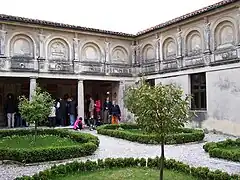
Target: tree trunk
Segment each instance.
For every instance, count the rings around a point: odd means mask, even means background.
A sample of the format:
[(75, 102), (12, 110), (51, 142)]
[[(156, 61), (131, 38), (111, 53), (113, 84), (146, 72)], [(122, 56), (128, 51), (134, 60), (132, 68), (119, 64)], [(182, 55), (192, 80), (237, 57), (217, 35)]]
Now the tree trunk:
[(37, 122), (35, 120), (35, 123), (34, 128), (35, 126), (34, 131), (35, 131), (34, 140), (36, 143), (37, 133)]
[(160, 180), (163, 180), (163, 176), (164, 162), (164, 145), (165, 141), (164, 143), (164, 137), (161, 137), (161, 150), (160, 165)]

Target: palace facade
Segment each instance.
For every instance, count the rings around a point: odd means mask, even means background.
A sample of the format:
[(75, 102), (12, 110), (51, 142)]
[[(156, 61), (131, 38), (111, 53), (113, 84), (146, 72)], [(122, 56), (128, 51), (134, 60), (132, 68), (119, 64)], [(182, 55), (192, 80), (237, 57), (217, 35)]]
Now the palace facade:
[(7, 93), (12, 93), (16, 96), (23, 94), (31, 97), (37, 83), (48, 91), (55, 97), (61, 97), (65, 94), (70, 94), (78, 100), (78, 114), (83, 117), (84, 111), (84, 98), (86, 94), (94, 95), (98, 94), (103, 101), (106, 92), (110, 92), (112, 98), (117, 100), (123, 112), (123, 121), (129, 121), (132, 116), (125, 108), (123, 102), (124, 89), (138, 81), (140, 76), (144, 76), (153, 84), (164, 83), (162, 84), (175, 83), (181, 86), (186, 94), (193, 94), (193, 99), (191, 105), (192, 109), (196, 111), (198, 116), (193, 119), (193, 125), (204, 128), (213, 129), (231, 134), (240, 135), (240, 57), (240, 0), (225, 0), (148, 29), (135, 35), (124, 33), (101, 30), (45, 21), (5, 15), (0, 15), (0, 121), (2, 126), (4, 122), (4, 115), (3, 108)]

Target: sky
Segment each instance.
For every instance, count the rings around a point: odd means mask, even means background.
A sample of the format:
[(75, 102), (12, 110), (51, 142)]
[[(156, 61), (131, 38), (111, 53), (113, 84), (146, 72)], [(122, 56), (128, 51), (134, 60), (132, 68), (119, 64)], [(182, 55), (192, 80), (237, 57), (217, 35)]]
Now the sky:
[(51, 0), (0, 0), (1, 8), (0, 13), (5, 14), (24, 17), (57, 22), (81, 26), (128, 33), (135, 34), (138, 32), (169, 20), (220, 1), (221, 0), (122, 0), (120, 1), (114, 0)]

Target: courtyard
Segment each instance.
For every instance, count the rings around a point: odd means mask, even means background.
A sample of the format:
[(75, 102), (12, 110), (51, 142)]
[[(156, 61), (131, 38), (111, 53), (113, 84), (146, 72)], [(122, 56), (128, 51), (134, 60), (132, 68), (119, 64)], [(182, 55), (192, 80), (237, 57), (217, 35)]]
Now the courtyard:
[[(24, 165), (19, 163), (3, 162), (0, 166), (0, 180), (11, 180), (17, 177), (25, 175), (32, 175), (38, 172), (49, 168), (55, 164), (63, 164), (69, 162), (76, 161), (74, 160), (80, 161), (93, 160), (109, 158), (122, 158), (126, 157), (141, 158), (153, 158), (160, 155), (160, 145), (151, 145), (141, 144), (111, 137), (106, 136), (97, 134), (96, 131), (90, 131), (86, 129), (82, 131), (85, 133), (89, 133), (98, 137), (100, 141), (99, 147), (92, 155), (84, 157), (66, 160), (51, 162), (36, 163)], [(224, 140), (228, 138), (235, 139), (235, 137), (221, 134), (208, 133), (210, 134), (205, 134), (204, 142), (198, 143), (190, 143), (178, 145), (166, 145), (165, 150), (166, 157), (167, 159), (171, 158), (185, 163), (191, 166), (197, 167), (201, 166), (205, 167), (209, 167), (210, 170), (220, 170), (226, 172), (230, 174), (240, 174), (240, 163), (214, 158), (210, 158), (208, 154), (204, 151), (203, 146), (206, 142), (215, 142)]]

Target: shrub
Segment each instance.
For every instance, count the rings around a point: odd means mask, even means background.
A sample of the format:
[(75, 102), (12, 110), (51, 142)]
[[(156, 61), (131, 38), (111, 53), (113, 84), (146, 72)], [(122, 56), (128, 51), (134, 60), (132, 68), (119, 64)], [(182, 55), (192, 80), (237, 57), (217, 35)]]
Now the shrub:
[[(161, 143), (161, 140), (156, 136), (158, 135), (150, 134), (140, 134), (134, 133), (127, 131), (123, 131), (129, 129), (139, 129), (139, 126), (136, 124), (121, 124), (119, 125), (107, 125), (101, 126), (97, 128), (97, 132), (100, 134), (125, 139), (131, 141), (147, 144), (157, 144)], [(165, 141), (166, 144), (178, 144), (192, 142), (198, 141), (202, 141), (204, 137), (204, 132), (201, 130), (197, 130), (185, 128), (181, 128), (176, 131), (176, 134), (171, 134), (166, 136)], [(119, 130), (118, 128), (122, 128), (123, 130)]]
[[(142, 158), (141, 159), (127, 158), (118, 158), (114, 159), (114, 158), (99, 159), (96, 161), (76, 162), (68, 163), (64, 165), (55, 165), (49, 169), (40, 172), (32, 176), (33, 177), (27, 176), (19, 177), (14, 180), (33, 180), (48, 179), (52, 179), (60, 176), (69, 175), (73, 173), (87, 171), (94, 171), (102, 169), (120, 168), (135, 167), (142, 167), (155, 168), (159, 168), (159, 157), (153, 158), (155, 159), (150, 158), (146, 159)], [(227, 173), (218, 170), (214, 171), (210, 171), (207, 167), (199, 167), (195, 168), (178, 161), (171, 159), (164, 161), (165, 165), (164, 165), (167, 169), (180, 172), (191, 175), (195, 177), (200, 179), (213, 180), (238, 180), (240, 177), (239, 175), (231, 175)]]
[[(233, 161), (240, 162), (240, 138), (239, 138), (235, 140), (228, 139), (224, 141), (218, 142), (212, 142), (206, 143), (203, 147), (205, 151), (209, 153), (210, 157), (214, 157), (221, 158)], [(231, 150), (231, 147), (235, 147), (236, 148), (235, 150)]]
[[(98, 148), (99, 142), (98, 138), (90, 134), (82, 133), (77, 133), (72, 131), (56, 129), (38, 129), (37, 131), (38, 135), (48, 135), (48, 134), (72, 139), (80, 144), (70, 146), (60, 147), (48, 147), (44, 148), (26, 149), (1, 148), (0, 149), (0, 160), (11, 160), (18, 161), (24, 163), (32, 163), (37, 162), (50, 161), (66, 159), (73, 158), (90, 155)], [(16, 130), (0, 130), (0, 138), (8, 136), (19, 135), (17, 136), (31, 135), (35, 135), (35, 129), (18, 129)]]

